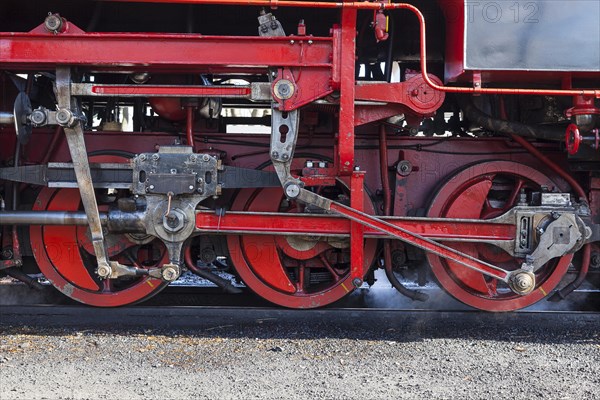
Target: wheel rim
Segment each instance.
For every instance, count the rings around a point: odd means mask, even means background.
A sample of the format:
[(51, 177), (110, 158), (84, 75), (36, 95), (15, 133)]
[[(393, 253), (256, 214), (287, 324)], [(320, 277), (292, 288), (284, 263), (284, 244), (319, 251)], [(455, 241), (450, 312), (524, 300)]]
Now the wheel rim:
[[(428, 212), (428, 217), (490, 219), (501, 215), (517, 204), (520, 190), (531, 191), (539, 190), (543, 186), (550, 188), (558, 187), (548, 177), (536, 170), (521, 164), (505, 161), (495, 161), (473, 165), (459, 172), (441, 187), (432, 202)], [(502, 282), (435, 255), (427, 254), (428, 261), (437, 280), (448, 293), (462, 302), (473, 307), (489, 311), (510, 311), (520, 309), (533, 304), (545, 297), (557, 286), (565, 274), (573, 257), (572, 254), (550, 261), (536, 273), (536, 287), (530, 294), (523, 296), (515, 294)], [(446, 242), (448, 246), (506, 269), (513, 270), (520, 268), (521, 262), (497, 247), (487, 244)]]
[[(95, 273), (96, 262), (87, 227), (83, 226), (30, 226), (31, 245), (35, 259), (42, 273), (59, 291), (71, 298), (85, 304), (101, 307), (110, 307), (126, 305), (146, 300), (161, 291), (167, 284), (158, 279), (144, 277), (128, 279), (100, 280)], [(142, 266), (148, 268), (158, 268), (168, 260), (164, 246), (160, 241), (156, 240), (144, 245), (139, 245), (130, 240), (127, 235), (106, 234), (105, 238), (110, 258), (128, 265)], [(59, 189), (43, 188), (37, 198), (32, 210), (47, 210), (76, 211), (82, 208), (78, 189)], [(123, 158), (109, 157), (90, 157), (93, 162), (122, 162)]]
[[(228, 247), (232, 263), (245, 284), (260, 296), (273, 303), (290, 308), (314, 308), (324, 306), (342, 298), (354, 289), (349, 269), (349, 248), (338, 249), (344, 244), (321, 240), (275, 235), (251, 235), (237, 236), (229, 235), (228, 240)], [(296, 205), (292, 203), (287, 205), (282, 191), (278, 188), (240, 191), (231, 209), (239, 211), (268, 212), (297, 212)], [(376, 253), (377, 241), (369, 238), (365, 243), (365, 261), (362, 272), (366, 273), (371, 265)], [(367, 213), (374, 213), (374, 207), (365, 193), (365, 205)]]

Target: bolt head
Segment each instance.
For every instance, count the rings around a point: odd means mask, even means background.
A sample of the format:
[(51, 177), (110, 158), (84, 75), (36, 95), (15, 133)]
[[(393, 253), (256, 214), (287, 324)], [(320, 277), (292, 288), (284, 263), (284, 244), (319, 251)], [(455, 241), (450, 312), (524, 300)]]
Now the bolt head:
[(513, 291), (518, 294), (523, 295), (529, 294), (535, 287), (535, 277), (532, 273), (524, 271), (519, 272), (511, 276), (510, 281), (510, 286)]
[(286, 79), (280, 79), (275, 83), (274, 90), (274, 94), (280, 99), (284, 100), (288, 99), (292, 97), (295, 91), (294, 86), (292, 82)]
[(300, 193), (300, 189), (299, 185), (295, 184), (291, 183), (293, 184), (288, 184), (285, 188), (285, 192), (287, 197), (290, 198), (296, 198)]
[(13, 257), (13, 251), (10, 249), (6, 249), (2, 251), (2, 257), (5, 259), (12, 259)]
[(192, 191), (194, 190), (194, 186), (193, 185), (189, 185), (189, 190), (193, 190)]
[(46, 121), (46, 117), (45, 113), (41, 110), (34, 110), (30, 116), (30, 118), (31, 122), (35, 125), (41, 125), (45, 123)]
[(108, 278), (111, 274), (112, 272), (111, 268), (107, 265), (99, 265), (97, 269), (97, 273), (99, 277), (104, 279)]
[(168, 281), (166, 282), (171, 282), (177, 279), (179, 275), (179, 274), (175, 267), (168, 267), (163, 269), (162, 274), (163, 280)]
[(63, 24), (63, 20), (62, 19), (58, 14), (49, 14), (46, 18), (44, 22), (44, 25), (47, 30), (51, 32), (56, 32), (60, 30)]
[(56, 116), (56, 121), (57, 121), (59, 125), (69, 125), (72, 123), (73, 115), (69, 110), (65, 109), (61, 109), (57, 111)]

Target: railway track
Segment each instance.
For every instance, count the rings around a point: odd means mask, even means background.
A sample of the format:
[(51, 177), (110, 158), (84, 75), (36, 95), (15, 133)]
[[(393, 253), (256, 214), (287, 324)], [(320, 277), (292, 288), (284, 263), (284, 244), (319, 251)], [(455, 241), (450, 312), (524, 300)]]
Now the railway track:
[[(372, 289), (360, 289), (328, 307), (332, 309), (347, 309), (413, 311), (469, 312), (473, 309), (457, 301), (435, 286), (425, 289), (431, 300), (424, 302), (413, 301), (401, 295), (387, 285), (377, 284)], [(170, 286), (158, 295), (135, 307), (158, 307), (162, 309), (166, 307), (208, 307), (273, 308), (277, 307), (245, 288), (238, 294), (229, 294), (216, 287), (206, 286)], [(41, 291), (32, 290), (21, 284), (12, 284), (8, 285), (0, 285), (0, 306), (71, 306), (80, 304), (64, 296), (48, 285)], [(571, 294), (568, 299), (558, 302), (542, 301), (521, 311), (525, 312), (591, 312), (600, 311), (600, 293), (597, 289), (584, 287)]]
[(333, 307), (319, 310), (293, 310), (271, 307), (163, 306), (159, 307), (133, 306), (112, 309), (92, 308), (78, 305), (60, 306), (37, 306), (0, 307), (0, 329), (11, 331), (20, 326), (38, 326), (50, 329), (94, 329), (103, 331), (140, 330), (148, 328), (171, 331), (179, 329), (196, 329), (206, 332), (213, 330), (230, 330), (234, 327), (258, 327), (263, 326), (267, 329), (276, 325), (280, 327), (312, 327), (319, 331), (318, 327), (329, 325), (345, 330), (365, 331), (397, 329), (424, 331), (433, 336), (438, 328), (442, 332), (472, 332), (478, 327), (485, 327), (499, 333), (508, 332), (512, 329), (539, 330), (549, 329), (559, 331), (575, 325), (581, 327), (585, 325), (592, 329), (600, 330), (600, 311), (586, 311), (524, 310), (519, 312), (495, 314), (469, 310), (445, 310), (441, 311), (406, 309), (374, 309)]

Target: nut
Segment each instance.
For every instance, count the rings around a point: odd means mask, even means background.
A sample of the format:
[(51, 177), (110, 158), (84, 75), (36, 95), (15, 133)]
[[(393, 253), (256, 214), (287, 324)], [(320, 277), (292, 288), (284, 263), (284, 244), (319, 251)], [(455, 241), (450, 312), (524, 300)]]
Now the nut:
[(295, 92), (295, 88), (293, 83), (286, 79), (280, 79), (275, 83), (273, 92), (278, 99), (285, 100), (289, 99), (293, 96)]
[(164, 281), (170, 282), (175, 281), (179, 276), (179, 267), (173, 264), (168, 264), (164, 266), (163, 265), (162, 273), (162, 277)]
[(407, 160), (403, 160), (398, 163), (396, 168), (398, 175), (403, 176), (407, 176), (411, 174), (413, 169), (412, 164)]
[(535, 287), (535, 276), (533, 273), (525, 271), (520, 271), (511, 275), (509, 279), (509, 285), (514, 292), (521, 295), (525, 295), (533, 291)]
[(29, 118), (34, 125), (39, 126), (44, 125), (46, 121), (46, 114), (43, 110), (37, 109), (36, 108), (31, 114)]
[(46, 18), (44, 22), (44, 26), (46, 30), (53, 33), (57, 33), (62, 30), (63, 24), (63, 18), (58, 14), (49, 14)]
[(97, 272), (97, 275), (102, 279), (106, 279), (112, 274), (112, 270), (110, 266), (106, 265), (99, 265), (96, 272)]
[(61, 109), (56, 112), (56, 117), (55, 117), (58, 124), (62, 126), (68, 126), (68, 127), (73, 125), (75, 121), (75, 119), (71, 111), (67, 109)]

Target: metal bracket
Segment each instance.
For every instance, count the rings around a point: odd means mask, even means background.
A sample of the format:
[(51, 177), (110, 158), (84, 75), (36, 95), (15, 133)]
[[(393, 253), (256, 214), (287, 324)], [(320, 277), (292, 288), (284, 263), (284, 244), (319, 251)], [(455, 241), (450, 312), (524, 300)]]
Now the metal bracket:
[(298, 136), (299, 114), (298, 110), (287, 112), (282, 112), (272, 107), (272, 127), (270, 147), (270, 154), (273, 165), (287, 197), (292, 198), (297, 197), (301, 189), (304, 185), (302, 181), (291, 176), (291, 163), (293, 158)]
[(522, 269), (529, 271), (537, 271), (550, 260), (554, 258), (560, 257), (576, 249), (578, 244), (583, 244), (583, 236), (579, 228), (579, 225), (574, 214), (566, 213), (559, 216), (555, 214), (557, 218), (547, 226), (540, 238), (538, 245), (531, 255), (526, 256), (526, 262), (522, 264)]
[(74, 167), (76, 177), (84, 209), (87, 215), (91, 238), (98, 265), (98, 275), (102, 278), (108, 278), (112, 273), (113, 268), (117, 269), (123, 267), (117, 262), (109, 261), (106, 245), (94, 189), (84, 137), (81, 119), (76, 117), (80, 114), (77, 103), (70, 93), (71, 81), (71, 72), (69, 67), (57, 67), (56, 73), (55, 92), (59, 109), (56, 115), (57, 122), (63, 126)]

